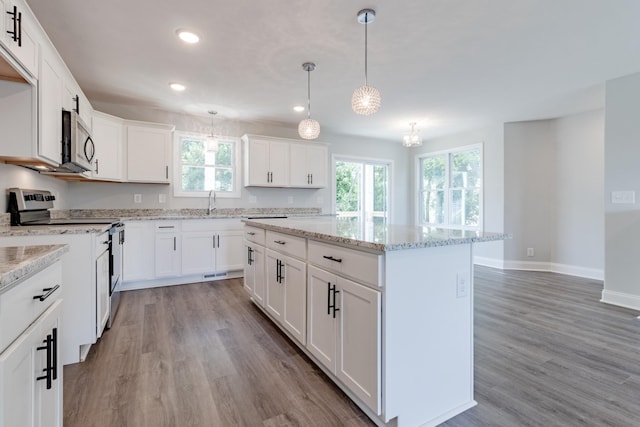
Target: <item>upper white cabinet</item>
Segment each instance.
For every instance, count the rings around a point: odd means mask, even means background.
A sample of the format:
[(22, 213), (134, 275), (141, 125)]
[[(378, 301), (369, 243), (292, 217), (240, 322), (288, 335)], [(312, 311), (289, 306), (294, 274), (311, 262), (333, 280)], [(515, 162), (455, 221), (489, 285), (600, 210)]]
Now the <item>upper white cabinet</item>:
[(62, 155), (62, 127), (63, 87), (63, 66), (53, 48), (42, 48), (40, 58), (40, 78), (38, 86), (38, 94), (39, 124), (38, 128), (39, 138), (38, 151), (40, 156), (57, 164), (61, 163)]
[(242, 138), (244, 142), (244, 186), (273, 187), (321, 188), (326, 186), (327, 176), (328, 150), (326, 146), (318, 143), (305, 143), (294, 140), (253, 135), (244, 135)]
[(92, 135), (96, 148), (95, 157), (93, 163), (92, 178), (98, 180), (123, 181), (123, 143), (124, 123), (122, 119), (99, 112), (93, 112), (93, 126)]
[(135, 124), (127, 124), (126, 129), (127, 177), (127, 181), (134, 182), (163, 183), (169, 183), (171, 159), (171, 142), (173, 127), (166, 125), (137, 123)]
[(290, 183), (291, 187), (311, 188), (322, 188), (327, 186), (327, 171), (328, 151), (327, 147), (322, 145), (302, 144), (292, 143), (290, 147)]
[(0, 42), (24, 68), (28, 72), (34, 77), (38, 78), (38, 45), (36, 37), (38, 30), (38, 25), (36, 20), (31, 11), (23, 1), (19, 0), (0, 0), (0, 4), (3, 16), (0, 28), (2, 31), (0, 35)]
[(245, 186), (284, 187), (289, 186), (289, 144), (285, 142), (262, 139), (249, 138), (243, 137), (245, 145)]

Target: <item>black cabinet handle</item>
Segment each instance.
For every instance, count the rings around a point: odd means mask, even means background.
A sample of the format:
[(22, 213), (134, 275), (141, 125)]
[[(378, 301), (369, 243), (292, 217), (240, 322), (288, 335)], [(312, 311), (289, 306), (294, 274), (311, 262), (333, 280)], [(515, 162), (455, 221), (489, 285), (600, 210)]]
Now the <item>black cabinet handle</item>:
[(163, 229), (172, 229), (175, 227), (173, 226), (158, 226), (158, 228)]
[(78, 115), (80, 114), (79, 109), (79, 95), (76, 95), (76, 96), (72, 98), (76, 105), (74, 110)]
[(95, 163), (95, 172), (98, 176), (99, 172), (99, 159), (96, 158)]
[(282, 245), (285, 245), (286, 243), (286, 242), (278, 240), (274, 240), (274, 243)]
[(174, 235), (173, 242), (173, 250), (176, 251), (177, 241), (177, 239)]
[(340, 309), (336, 307), (336, 294), (340, 293), (340, 291), (336, 289), (336, 286), (334, 286), (333, 289), (333, 307), (332, 305), (333, 311), (333, 317), (335, 320), (336, 316), (336, 311), (340, 311)]
[(248, 235), (254, 236), (256, 233), (254, 232), (247, 232)]
[[(9, 30), (6, 31), (6, 33), (11, 35), (11, 39), (15, 42), (19, 42), (19, 47), (20, 45), (19, 38), (18, 23), (18, 19), (19, 13), (17, 10), (17, 6), (14, 5), (12, 11), (8, 11), (6, 12), (7, 14), (12, 16), (13, 26), (13, 31)], [(21, 12), (20, 14), (20, 22), (21, 20)]]
[(35, 296), (33, 297), (34, 301), (36, 299), (40, 301), (40, 302), (44, 301), (56, 291), (60, 286), (59, 284), (51, 288), (44, 288), (43, 290), (44, 294)]
[(52, 354), (53, 340), (52, 335), (48, 334), (46, 339), (43, 342), (47, 345), (41, 346), (36, 348), (37, 351), (46, 350), (46, 368), (42, 369), (45, 375), (37, 377), (36, 378), (37, 381), (46, 380), (46, 388), (51, 390), (52, 386), (52, 379), (53, 369), (51, 365), (52, 358)]
[[(337, 317), (336, 316), (336, 311), (339, 311), (339, 308), (336, 308), (336, 294), (340, 292), (341, 291), (337, 290), (337, 285), (335, 285), (331, 286), (328, 282), (329, 287), (328, 292), (328, 315), (330, 314), (330, 310), (333, 309), (333, 318)], [(333, 302), (331, 302), (331, 293), (333, 296)]]
[(18, 46), (21, 47), (22, 45), (21, 40), (22, 42), (22, 36), (21, 38), (22, 32), (22, 14), (23, 13), (19, 12), (17, 18), (17, 34), (18, 32), (17, 38)]
[(340, 263), (342, 262), (342, 259), (340, 258), (335, 258), (332, 256), (323, 256), (325, 259)]
[(331, 286), (330, 282), (327, 282), (327, 315), (330, 315), (331, 313)]
[(57, 328), (53, 328), (52, 333), (52, 344), (51, 346), (52, 350), (51, 354), (52, 375), (52, 379), (55, 380), (57, 379), (57, 337)]
[(285, 265), (279, 260), (275, 260), (277, 261), (277, 275), (276, 279), (278, 283), (282, 284), (283, 279), (284, 281), (284, 276), (282, 271), (282, 267)]
[(220, 248), (220, 235), (217, 235), (217, 248)]
[(248, 255), (247, 253), (248, 258), (247, 259), (248, 265), (252, 265), (254, 260), (253, 260), (252, 256), (253, 250), (251, 247), (247, 247), (248, 251)]
[(168, 176), (168, 166), (169, 165), (165, 166), (165, 177), (166, 179), (170, 178)]

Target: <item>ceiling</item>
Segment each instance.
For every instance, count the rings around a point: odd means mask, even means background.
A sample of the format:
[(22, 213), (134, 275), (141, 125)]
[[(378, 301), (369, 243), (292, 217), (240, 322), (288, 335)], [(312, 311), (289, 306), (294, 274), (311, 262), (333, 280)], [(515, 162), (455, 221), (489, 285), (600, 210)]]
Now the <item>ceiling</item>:
[[(605, 80), (640, 71), (640, 3), (636, 0), (408, 0), (383, 1), (305, 0), (292, 1), (223, 0), (121, 0), (99, 1), (73, 0), (27, 0), (43, 27), (91, 101), (140, 106), (203, 116), (211, 109), (219, 111), (218, 116), (234, 120), (268, 122), (294, 127), (307, 114), (293, 112), (294, 104), (306, 105), (307, 75), (300, 65), (309, 60), (318, 65), (311, 75), (312, 117), (319, 121), (324, 132), (381, 138), (398, 141), (414, 120), (425, 139), (501, 122), (551, 118), (603, 107)], [(359, 116), (351, 111), (351, 92), (364, 83), (364, 26), (355, 21), (358, 10), (369, 7), (376, 10), (376, 20), (369, 25), (368, 81), (382, 93), (382, 109), (373, 116)], [(200, 44), (186, 45), (175, 36), (177, 28), (190, 29), (200, 35)], [(177, 94), (168, 88), (170, 81), (186, 84), (187, 90)]]

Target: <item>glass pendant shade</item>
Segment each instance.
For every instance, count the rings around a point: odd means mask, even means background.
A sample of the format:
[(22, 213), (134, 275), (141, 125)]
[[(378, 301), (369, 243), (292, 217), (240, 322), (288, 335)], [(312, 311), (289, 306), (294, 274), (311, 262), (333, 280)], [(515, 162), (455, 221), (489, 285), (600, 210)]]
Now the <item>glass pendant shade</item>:
[(320, 126), (319, 122), (310, 118), (302, 120), (299, 124), (298, 129), (299, 134), (301, 138), (310, 140), (318, 138), (320, 131)]
[(311, 140), (318, 138), (320, 131), (320, 126), (319, 122), (311, 118), (310, 87), (310, 72), (315, 69), (315, 63), (307, 62), (302, 64), (302, 68), (307, 72), (308, 78), (308, 95), (307, 118), (300, 122), (298, 128), (299, 136), (304, 139)]
[(375, 87), (364, 85), (354, 90), (352, 97), (352, 108), (355, 113), (362, 115), (370, 115), (376, 113), (379, 109), (381, 105), (381, 99), (380, 92)]
[(211, 116), (211, 127), (210, 134), (206, 138), (206, 143), (205, 152), (217, 152), (218, 148), (218, 141), (213, 132), (214, 130), (214, 117), (217, 113), (216, 111), (210, 110), (208, 112)]
[(411, 131), (403, 137), (403, 146), (408, 148), (413, 147), (422, 146), (422, 139), (419, 134), (419, 130), (416, 130), (415, 127), (416, 123), (410, 123)]

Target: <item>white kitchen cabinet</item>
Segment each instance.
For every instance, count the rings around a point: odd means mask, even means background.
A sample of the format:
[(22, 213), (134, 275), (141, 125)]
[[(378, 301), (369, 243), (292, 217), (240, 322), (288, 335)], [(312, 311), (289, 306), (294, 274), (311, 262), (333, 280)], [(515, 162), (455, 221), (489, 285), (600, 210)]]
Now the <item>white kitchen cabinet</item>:
[(182, 249), (184, 256), (182, 256), (182, 274), (192, 274), (211, 273), (215, 271), (215, 261), (217, 245), (216, 236), (216, 232), (205, 231), (203, 232), (186, 232), (182, 234)]
[(220, 273), (242, 269), (244, 265), (243, 254), (243, 233), (241, 224), (235, 220), (225, 220), (212, 219), (208, 220), (183, 220), (182, 237), (182, 275), (216, 273)]
[(242, 270), (244, 265), (243, 260), (243, 232), (240, 228), (239, 230), (221, 230), (217, 232), (216, 266), (216, 272)]
[(181, 272), (181, 250), (180, 225), (180, 221), (157, 221), (155, 227), (155, 278), (180, 276)]
[(92, 179), (114, 181), (123, 181), (123, 143), (124, 123), (122, 119), (102, 113), (94, 111), (92, 121), (92, 135), (95, 145), (95, 157), (93, 162)]
[(244, 174), (245, 172), (244, 186), (285, 187), (289, 186), (289, 173), (290, 155), (289, 142), (265, 139), (257, 139), (246, 135), (243, 136), (245, 156)]
[(127, 181), (132, 182), (163, 183), (170, 183), (170, 177), (172, 126), (126, 122), (126, 147)]
[(292, 143), (290, 147), (290, 186), (302, 188), (322, 188), (327, 186), (327, 173), (328, 151), (327, 147), (323, 145), (312, 144)]
[(0, 355), (0, 427), (25, 426), (62, 427), (63, 372), (58, 341), (61, 334), (60, 321), (62, 300), (57, 300), (6, 349)]
[(38, 94), (39, 124), (38, 128), (39, 136), (38, 152), (40, 156), (45, 158), (56, 164), (60, 163), (62, 159), (62, 127), (63, 87), (63, 75), (64, 69), (55, 51), (51, 48), (42, 48), (40, 59), (40, 77), (38, 87)]
[(0, 41), (4, 46), (23, 67), (33, 76), (38, 78), (38, 48), (37, 35), (39, 31), (37, 22), (30, 10), (22, 0), (0, 0), (0, 6), (2, 6), (3, 22), (4, 29), (0, 35)]
[(96, 237), (96, 255), (97, 253), (96, 263), (96, 337), (100, 338), (106, 326), (110, 313), (110, 300), (109, 296), (110, 286), (110, 273), (109, 269), (110, 265), (109, 240), (108, 232), (106, 232)]
[(265, 290), (266, 286), (265, 275), (265, 247), (249, 241), (245, 241), (245, 247), (246, 261), (244, 273), (244, 288), (259, 306), (265, 306)]
[(287, 331), (304, 346), (306, 342), (306, 264), (302, 261), (267, 248), (266, 253), (266, 297), (265, 308)]
[(381, 292), (315, 267), (308, 266), (308, 326), (307, 349), (334, 374), (376, 414), (380, 414), (381, 350)]
[(125, 224), (125, 242), (123, 248), (123, 282), (132, 282), (144, 280), (149, 280), (155, 278), (155, 225), (153, 221), (127, 221)]

